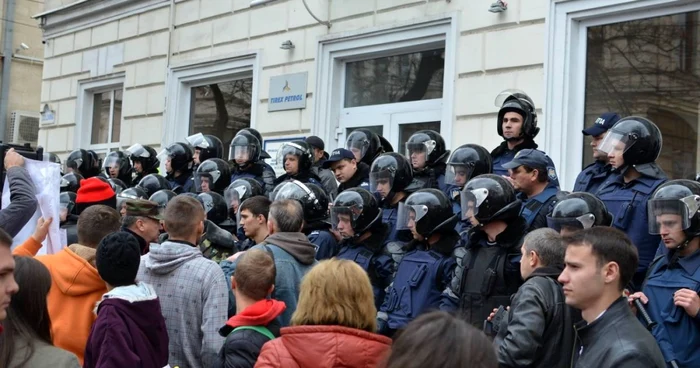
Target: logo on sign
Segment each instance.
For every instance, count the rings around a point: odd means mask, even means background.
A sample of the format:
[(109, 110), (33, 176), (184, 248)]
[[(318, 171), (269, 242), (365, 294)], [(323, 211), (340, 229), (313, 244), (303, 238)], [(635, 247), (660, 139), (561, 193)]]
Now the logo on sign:
[(289, 82), (287, 81), (285, 81), (285, 85), (282, 89), (283, 92), (287, 92), (291, 91), (291, 89), (289, 85)]

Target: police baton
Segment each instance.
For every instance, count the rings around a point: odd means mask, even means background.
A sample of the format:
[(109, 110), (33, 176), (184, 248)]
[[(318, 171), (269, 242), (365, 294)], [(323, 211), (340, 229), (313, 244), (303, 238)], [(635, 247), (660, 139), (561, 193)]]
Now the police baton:
[(651, 319), (644, 306), (640, 299), (634, 299), (634, 304), (644, 320), (646, 324), (646, 328), (650, 331), (655, 327), (657, 323)]

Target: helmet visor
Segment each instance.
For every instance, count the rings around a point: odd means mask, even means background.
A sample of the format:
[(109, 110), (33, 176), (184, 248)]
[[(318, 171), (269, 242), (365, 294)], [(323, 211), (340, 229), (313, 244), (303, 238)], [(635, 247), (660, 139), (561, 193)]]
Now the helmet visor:
[(186, 138), (187, 142), (193, 147), (202, 149), (206, 149), (210, 147), (210, 145), (202, 133), (196, 133), (198, 134), (191, 135)]
[(359, 204), (355, 204), (348, 206), (332, 206), (330, 210), (330, 219), (333, 229), (338, 229), (338, 225), (340, 222), (349, 223), (353, 230), (355, 226), (355, 222), (361, 215), (363, 210), (363, 206)]
[(598, 145), (597, 150), (604, 153), (610, 155), (608, 154), (619, 152), (625, 153), (635, 142), (630, 140), (627, 136), (614, 131), (609, 131), (606, 135), (602, 142)]
[(133, 158), (137, 157), (144, 158), (148, 158), (150, 157), (150, 153), (140, 144), (135, 144), (125, 150), (125, 152), (128, 156)]
[(116, 155), (108, 155), (103, 161), (103, 168), (107, 171), (112, 168), (117, 169), (117, 170), (121, 167), (122, 163), (121, 159)]
[(474, 167), (471, 165), (457, 164), (447, 164), (445, 172), (445, 184), (454, 185), (460, 188), (464, 187), (464, 186), (471, 177), (474, 170)]
[(369, 178), (370, 179), (369, 186), (370, 192), (375, 193), (379, 193), (382, 198), (386, 198), (391, 191), (393, 187), (394, 179), (395, 174), (387, 170), (382, 171), (370, 173)]
[(532, 110), (534, 110), (534, 107), (530, 101), (520, 96), (528, 96), (524, 91), (517, 89), (507, 89), (498, 94), (494, 101), (494, 105), (499, 108), (503, 106), (506, 101), (515, 100), (519, 102), (524, 106), (528, 106)]
[(356, 158), (359, 157), (358, 161), (362, 159), (368, 151), (370, 146), (370, 142), (369, 138), (364, 132), (356, 131), (351, 133), (348, 137), (346, 141), (346, 148), (354, 153)]
[(300, 200), (304, 199), (308, 195), (313, 195), (307, 187), (302, 188), (302, 184), (296, 181), (289, 181), (281, 184), (277, 186), (273, 192), (271, 200), (292, 199)]
[(212, 171), (199, 173), (195, 173), (194, 177), (195, 189), (198, 192), (206, 192), (213, 191), (215, 184), (221, 176), (221, 171), (217, 170)]
[(294, 143), (285, 143), (279, 150), (277, 156), (277, 164), (284, 168), (285, 160), (289, 155), (297, 156), (295, 157), (299, 158), (302, 154), (302, 147)]
[(562, 228), (570, 228), (579, 230), (591, 228), (595, 223), (595, 215), (589, 213), (573, 218), (568, 217), (560, 218), (554, 218), (547, 215), (547, 226), (555, 231), (560, 232)]
[(224, 193), (224, 198), (229, 208), (233, 210), (234, 213), (238, 213), (238, 209), (243, 200), (241, 199), (246, 197), (246, 194), (251, 195), (248, 192), (248, 188), (243, 185), (238, 186), (234, 187), (229, 186)]
[(412, 205), (408, 205), (402, 202), (399, 203), (396, 227), (397, 230), (402, 230), (411, 229), (415, 227), (418, 221), (419, 221), (428, 214), (428, 207), (425, 205), (420, 205), (416, 204)]
[(229, 160), (232, 161), (237, 160), (241, 160), (246, 162), (250, 161), (253, 156), (254, 152), (254, 147), (247, 145), (231, 145), (229, 153)]
[(647, 201), (649, 234), (671, 233), (688, 229), (690, 226), (692, 218), (697, 214), (700, 207), (700, 196), (696, 195), (692, 195), (681, 199), (654, 199)]
[(480, 207), (487, 198), (489, 193), (488, 189), (484, 188), (476, 188), (478, 189), (469, 190), (467, 189), (463, 190), (460, 196), (462, 216), (462, 220), (468, 220), (472, 217), (477, 215)]

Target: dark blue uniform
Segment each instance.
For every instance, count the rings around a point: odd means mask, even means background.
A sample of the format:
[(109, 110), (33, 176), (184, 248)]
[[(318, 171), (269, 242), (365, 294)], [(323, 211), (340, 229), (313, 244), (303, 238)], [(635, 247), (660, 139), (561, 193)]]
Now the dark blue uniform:
[(239, 166), (234, 164), (234, 169), (231, 176), (231, 182), (243, 178), (250, 178), (258, 181), (263, 188), (265, 194), (269, 194), (274, 190), (276, 175), (273, 168), (268, 164), (262, 160), (243, 169)]
[(310, 183), (314, 184), (318, 186), (326, 192), (326, 190), (323, 186), (319, 178), (314, 174), (308, 173), (310, 174), (304, 175), (302, 174), (293, 176), (288, 174), (285, 174), (279, 177), (274, 180), (274, 187), (285, 181), (290, 180), (296, 180), (300, 182), (305, 184)]
[(587, 192), (592, 194), (596, 194), (601, 185), (602, 185), (611, 174), (612, 170), (610, 165), (600, 161), (596, 161), (589, 165), (577, 176), (573, 190), (575, 192)]
[(518, 199), (523, 201), (521, 209), (520, 216), (524, 218), (527, 224), (528, 232), (540, 228), (547, 227), (546, 216), (550, 214), (553, 208), (558, 191), (557, 187), (549, 186), (541, 193), (530, 198), (526, 198), (523, 193), (518, 193)]
[(378, 311), (385, 297), (385, 289), (391, 283), (391, 279), (394, 271), (392, 259), (388, 256), (381, 253), (381, 249), (375, 250), (364, 244), (357, 244), (352, 241), (347, 241), (342, 243), (337, 258), (349, 260), (353, 261), (362, 267), (367, 273), (370, 279), (374, 294), (375, 306)]
[(538, 146), (534, 141), (530, 140), (525, 140), (520, 144), (516, 146), (513, 150), (508, 149), (507, 141), (504, 141), (495, 149), (491, 152), (493, 168), (493, 174), (500, 175), (509, 175), (508, 170), (502, 167), (502, 165), (509, 162), (513, 160), (518, 151), (525, 149), (536, 149)]
[(338, 251), (338, 244), (335, 237), (327, 230), (314, 230), (307, 234), (308, 241), (315, 245), (317, 249), (315, 259), (320, 260), (329, 259), (337, 255)]
[(194, 183), (193, 176), (192, 172), (188, 172), (182, 174), (176, 178), (169, 175), (165, 178), (170, 184), (173, 191), (178, 194), (185, 193), (189, 193), (193, 191)]

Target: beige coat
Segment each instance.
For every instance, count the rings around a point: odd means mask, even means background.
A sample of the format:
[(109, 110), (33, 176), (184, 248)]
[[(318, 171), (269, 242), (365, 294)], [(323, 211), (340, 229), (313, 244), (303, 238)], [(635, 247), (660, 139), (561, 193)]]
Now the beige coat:
[[(24, 366), (28, 368), (72, 368), (81, 367), (76, 356), (69, 352), (45, 343), (39, 340), (35, 340), (34, 353)], [(15, 368), (23, 361), (28, 351), (28, 347), (26, 343), (17, 342), (17, 347), (11, 363), (8, 368)]]

